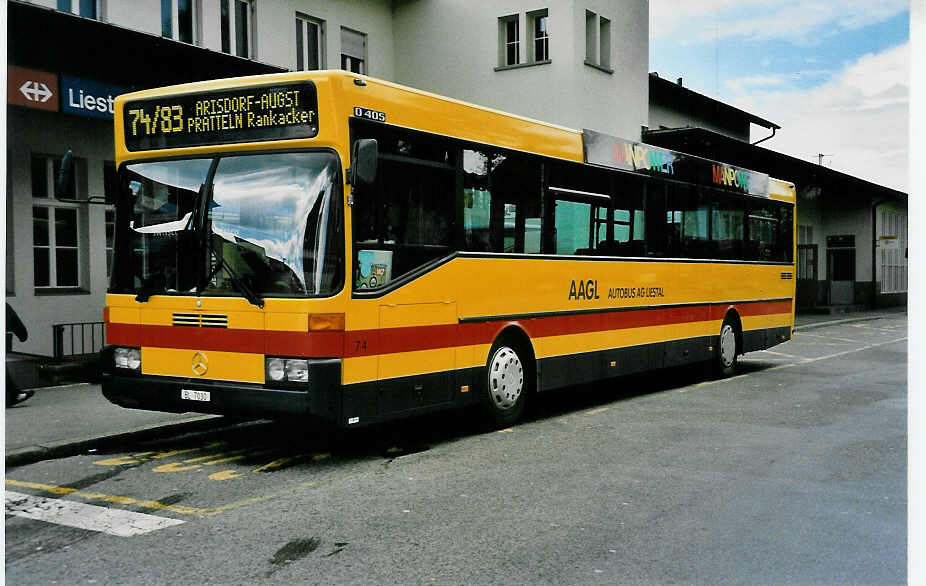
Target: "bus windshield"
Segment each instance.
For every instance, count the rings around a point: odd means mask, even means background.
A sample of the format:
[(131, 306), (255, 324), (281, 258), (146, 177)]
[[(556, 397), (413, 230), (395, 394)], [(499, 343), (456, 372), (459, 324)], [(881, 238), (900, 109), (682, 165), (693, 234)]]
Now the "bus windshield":
[(249, 299), (267, 296), (319, 296), (335, 294), (343, 284), (343, 228), (341, 218), (337, 159), (332, 153), (305, 152), (244, 155), (215, 158), (132, 163), (124, 167), (125, 210), (131, 205), (129, 221), (120, 226), (118, 237), (129, 241), (133, 258), (115, 262), (112, 291), (136, 293), (141, 301), (155, 294), (243, 295)]

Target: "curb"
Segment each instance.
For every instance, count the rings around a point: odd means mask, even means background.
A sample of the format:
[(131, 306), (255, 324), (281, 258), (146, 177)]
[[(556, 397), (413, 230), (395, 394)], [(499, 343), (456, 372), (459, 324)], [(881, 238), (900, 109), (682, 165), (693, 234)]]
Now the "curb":
[(843, 319), (833, 320), (822, 322), (812, 323), (793, 327), (795, 332), (842, 324), (857, 322), (879, 320), (887, 316), (883, 315), (874, 315), (872, 316), (867, 316)]
[(156, 438), (165, 434), (176, 434), (189, 433), (219, 428), (230, 423), (229, 418), (213, 415), (204, 415), (180, 423), (156, 424), (140, 427), (129, 431), (68, 441), (57, 442), (42, 446), (32, 446), (7, 452), (5, 456), (5, 465), (7, 469), (34, 463), (44, 460), (74, 456), (92, 449), (100, 449), (128, 440), (142, 440)]

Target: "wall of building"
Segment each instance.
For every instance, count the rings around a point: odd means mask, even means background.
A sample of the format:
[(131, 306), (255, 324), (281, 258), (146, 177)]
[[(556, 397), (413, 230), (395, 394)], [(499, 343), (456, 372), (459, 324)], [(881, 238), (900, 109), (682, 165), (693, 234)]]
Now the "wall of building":
[[(395, 52), (395, 80), (401, 83), (509, 112), (574, 128), (586, 127), (636, 140), (647, 117), (648, 3), (642, 0), (590, 0), (585, 2), (561, 1), (544, 5), (517, 0), (476, 0), (472, 2), (405, 1), (396, 3), (394, 18)], [(549, 63), (523, 65), (519, 67), (499, 67), (499, 17), (519, 14), (521, 29), (521, 63), (527, 62), (530, 39), (527, 12), (547, 8), (549, 17)], [(585, 64), (585, 9), (611, 19), (610, 73)]]
[[(802, 234), (802, 227), (811, 226), (813, 235), (810, 240), (799, 240), (799, 244), (813, 244), (817, 246), (817, 273), (818, 285), (816, 305), (826, 305), (831, 304), (828, 259), (828, 237), (846, 235), (855, 236), (855, 287), (853, 303), (859, 305), (901, 305), (906, 303), (907, 273), (907, 207), (898, 202), (888, 202), (880, 204), (877, 231), (873, 232), (872, 206), (876, 200), (858, 193), (851, 197), (842, 197), (837, 193), (822, 194), (818, 190), (812, 198), (801, 197), (798, 202), (797, 211), (798, 234)], [(882, 286), (886, 271), (896, 271), (891, 276), (893, 282), (888, 286)], [(896, 219), (890, 223), (883, 221), (884, 212), (895, 214)], [(874, 259), (872, 253), (873, 237), (876, 237)], [(872, 279), (874, 274), (876, 281), (873, 286)]]
[(32, 154), (61, 155), (70, 147), (76, 157), (86, 160), (86, 174), (78, 173), (78, 182), (84, 184), (78, 189), (85, 194), (103, 196), (103, 161), (113, 161), (112, 123), (108, 121), (10, 106), (7, 119), (8, 150), (7, 154), (8, 198), (12, 203), (6, 223), (8, 252), (7, 257), (13, 260), (12, 270), (8, 267), (7, 300), (20, 316), (29, 331), (29, 339), (22, 344), (14, 339), (13, 350), (50, 355), (52, 351), (52, 323), (101, 322), (105, 290), (107, 286), (105, 234), (105, 205), (77, 205), (79, 251), (79, 291), (55, 292), (35, 288), (34, 275), (33, 205), (54, 204), (53, 198), (33, 199), (32, 176)]
[(341, 28), (345, 27), (354, 31), (366, 34), (367, 44), (367, 74), (389, 80), (394, 80), (394, 42), (391, 4), (389, 0), (364, 1), (300, 0), (279, 0), (275, 2), (258, 2), (257, 26), (260, 34), (258, 52), (258, 60), (291, 69), (296, 69), (295, 17), (297, 13), (322, 21), (325, 47), (325, 60), (322, 68), (340, 69), (341, 40)]
[(745, 142), (750, 142), (750, 122), (731, 117), (721, 120), (700, 116), (696, 116), (685, 110), (685, 105), (662, 104), (651, 101), (649, 105), (648, 116), (648, 127), (652, 130), (658, 130), (662, 128), (673, 128), (700, 127)]

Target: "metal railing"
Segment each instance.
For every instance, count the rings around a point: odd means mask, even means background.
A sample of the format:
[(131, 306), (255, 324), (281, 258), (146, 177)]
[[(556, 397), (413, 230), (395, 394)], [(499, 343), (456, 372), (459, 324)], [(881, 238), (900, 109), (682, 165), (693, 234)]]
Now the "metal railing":
[(91, 355), (99, 352), (105, 344), (105, 331), (104, 322), (85, 322), (58, 324), (53, 324), (53, 335), (54, 359), (74, 358)]

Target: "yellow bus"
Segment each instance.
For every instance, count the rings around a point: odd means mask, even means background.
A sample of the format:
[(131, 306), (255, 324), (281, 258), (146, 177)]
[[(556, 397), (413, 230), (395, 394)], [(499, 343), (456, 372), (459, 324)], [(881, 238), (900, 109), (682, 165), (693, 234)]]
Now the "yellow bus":
[(773, 346), (791, 338), (794, 306), (794, 186), (767, 175), (595, 132), (563, 128), (344, 71), (315, 71), (210, 81), (127, 94), (115, 101), (115, 139), (118, 185), (112, 278), (106, 298), (103, 392), (111, 402), (130, 408), (269, 416), (298, 415), (348, 428), (446, 408), (480, 405), (490, 420), (503, 426), (516, 421), (534, 393), (675, 365), (711, 360), (722, 374), (733, 372), (739, 355)]

